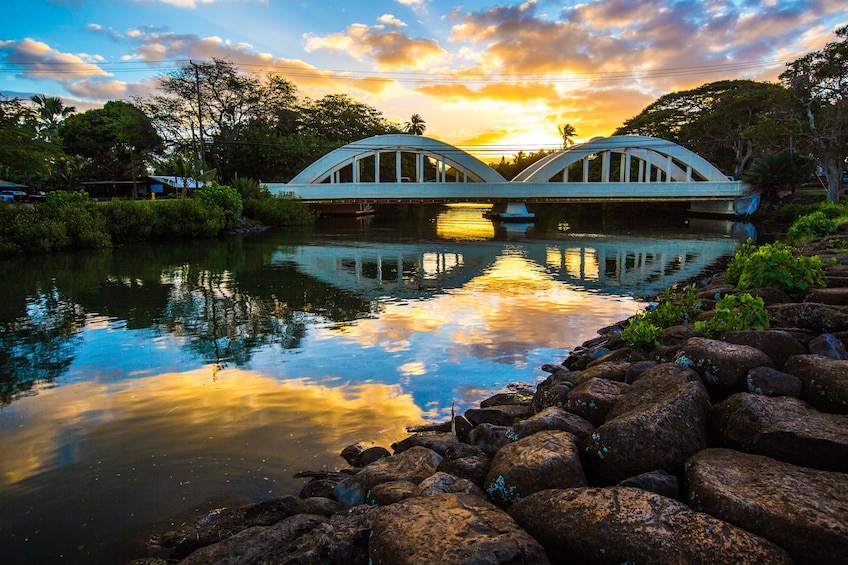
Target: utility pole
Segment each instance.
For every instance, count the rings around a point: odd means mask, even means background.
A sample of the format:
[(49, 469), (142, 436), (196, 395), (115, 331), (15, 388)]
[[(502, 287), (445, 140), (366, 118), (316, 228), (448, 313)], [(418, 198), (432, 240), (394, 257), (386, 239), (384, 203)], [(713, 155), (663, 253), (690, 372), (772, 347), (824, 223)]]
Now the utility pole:
[(195, 86), (198, 115), (198, 124), (200, 143), (201, 173), (205, 170), (207, 161), (202, 121), (201, 93), (199, 79), (199, 66), (190, 60), (189, 63), (193, 67), (195, 75)]

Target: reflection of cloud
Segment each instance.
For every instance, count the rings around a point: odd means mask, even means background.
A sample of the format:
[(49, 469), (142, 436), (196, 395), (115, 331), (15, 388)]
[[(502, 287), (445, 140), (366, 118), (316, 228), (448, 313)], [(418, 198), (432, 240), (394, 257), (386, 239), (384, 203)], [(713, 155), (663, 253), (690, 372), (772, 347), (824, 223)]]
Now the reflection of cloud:
[[(345, 386), (330, 386), (294, 381), (280, 382), (259, 374), (234, 369), (218, 372), (215, 380), (210, 379), (213, 369), (209, 367), (194, 371), (139, 378), (119, 385), (103, 384), (93, 380), (42, 390), (36, 399), (21, 399), (3, 410), (7, 422), (23, 422), (20, 426), (6, 427), (0, 435), (0, 450), (4, 454), (0, 467), (0, 485), (20, 482), (55, 468), (85, 461), (91, 457), (125, 463), (137, 457), (140, 464), (155, 454), (195, 451), (202, 446), (220, 456), (242, 457), (247, 452), (280, 457), (290, 465), (308, 467), (310, 458), (340, 451), (346, 445), (359, 441), (377, 441), (383, 446), (405, 436), (405, 426), (421, 421), (422, 413), (408, 394), (402, 394), (396, 386), (368, 383)], [(214, 445), (207, 444), (214, 437)]]

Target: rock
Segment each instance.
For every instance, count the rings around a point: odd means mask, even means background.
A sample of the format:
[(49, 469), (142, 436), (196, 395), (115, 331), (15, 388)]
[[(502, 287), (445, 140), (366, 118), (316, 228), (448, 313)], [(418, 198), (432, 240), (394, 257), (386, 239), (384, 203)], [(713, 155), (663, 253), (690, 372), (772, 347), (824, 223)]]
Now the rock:
[(480, 487), (484, 485), (485, 478), (491, 465), (491, 458), (480, 447), (469, 445), (463, 445), (462, 447), (449, 449), (437, 468), (437, 472), (445, 472), (460, 478), (467, 479)]
[(579, 371), (572, 371), (569, 375), (569, 379), (574, 385), (578, 385), (588, 380), (595, 379), (602, 379), (610, 381), (623, 382), (626, 370), (630, 362), (604, 362)]
[[(198, 548), (184, 559), (180, 560), (180, 564), (185, 565), (205, 565), (209, 563), (232, 562), (232, 560), (227, 560), (227, 556), (233, 552), (237, 552), (242, 545), (249, 544), (251, 540), (261, 534), (268, 527), (260, 526), (254, 526), (236, 533), (218, 542)], [(296, 516), (283, 521), (285, 522), (301, 515)]]
[(373, 523), (373, 534), (369, 541), (368, 554), (370, 563), (388, 565), (411, 565), (444, 563), (465, 564), (515, 564), (522, 563), (543, 565), (550, 563), (541, 546), (529, 535), (518, 527), (508, 515), (489, 502), (474, 495), (459, 493), (432, 497), (413, 498), (380, 509)]
[(418, 446), (414, 446), (405, 451), (379, 460), (366, 466), (357, 473), (339, 483), (334, 490), (335, 499), (347, 507), (352, 507), (363, 503), (369, 490), (379, 484), (390, 481), (405, 480), (418, 484), (434, 473), (442, 457), (433, 450)]
[(689, 339), (693, 337), (700, 337), (700, 333), (695, 328), (693, 324), (681, 324), (679, 325), (671, 326), (663, 330), (659, 338), (659, 342), (661, 346), (671, 346), (678, 347), (684, 344)]
[(848, 352), (842, 342), (832, 334), (827, 333), (819, 336), (811, 340), (808, 345), (810, 354), (819, 355), (836, 360), (844, 360), (848, 359)]
[(172, 558), (182, 558), (199, 548), (216, 543), (241, 531), (256, 526), (269, 526), (301, 512), (301, 500), (293, 496), (285, 496), (235, 508), (226, 508), (214, 510), (193, 524), (189, 524), (163, 534), (154, 540), (156, 544), (172, 549)]
[(783, 396), (800, 397), (802, 390), (802, 381), (794, 375), (766, 367), (758, 367), (749, 371), (746, 380), (746, 385), (747, 391), (753, 394), (759, 394), (767, 396)]
[(365, 503), (378, 506), (385, 506), (396, 503), (416, 495), (418, 485), (409, 481), (393, 481), (387, 482), (374, 486), (367, 494)]
[(639, 488), (663, 496), (674, 499), (678, 499), (680, 495), (678, 477), (665, 471), (660, 470), (644, 473), (621, 481), (617, 486), (622, 487), (630, 487)]
[(243, 565), (263, 563), (268, 563), (267, 556), (286, 551), (299, 537), (311, 531), (317, 526), (327, 521), (327, 517), (307, 514), (297, 514), (262, 530), (253, 535), (240, 540), (238, 544), (229, 543), (231, 538), (215, 545), (200, 549), (181, 562), (182, 565), (205, 565), (212, 562), (218, 565)]
[(841, 306), (848, 305), (848, 288), (842, 287), (838, 288), (815, 288), (809, 289), (803, 294), (802, 299), (805, 302), (810, 302)]
[(816, 355), (799, 355), (788, 360), (783, 370), (799, 377), (803, 384), (801, 398), (823, 412), (843, 414), (848, 414), (848, 361), (835, 360)]
[(505, 438), (508, 428), (505, 426), (498, 426), (486, 423), (484, 423), (475, 427), (468, 435), (468, 443), (481, 448), (489, 457), (493, 456), (501, 447), (505, 442)]
[(588, 439), (581, 443), (588, 476), (591, 480), (610, 485), (639, 474), (660, 469), (675, 474), (682, 472), (682, 466), (687, 457), (707, 447), (709, 399), (703, 384), (692, 370), (677, 364), (660, 364), (644, 373), (620, 398), (608, 415), (606, 422), (595, 430)]
[(717, 301), (729, 294), (733, 294), (737, 291), (735, 285), (725, 284), (718, 284), (714, 285), (711, 285), (702, 289), (697, 290), (695, 294), (699, 298)]
[(782, 369), (786, 361), (792, 356), (807, 353), (806, 347), (791, 333), (783, 330), (749, 330), (728, 332), (722, 336), (722, 341), (739, 345), (744, 345), (756, 348), (765, 353), (772, 361), (775, 368)]
[(481, 488), (469, 480), (460, 478), (444, 472), (437, 472), (416, 487), (415, 496), (435, 496), (450, 493), (465, 493), (475, 495), (485, 499), (486, 495)]
[(780, 304), (792, 303), (794, 301), (788, 294), (781, 290), (773, 288), (756, 288), (752, 289), (747, 289), (743, 292), (754, 297), (762, 298), (765, 306)]
[(391, 454), (385, 447), (375, 446), (367, 449), (361, 453), (358, 459), (358, 467), (363, 467), (379, 459), (390, 456)]
[(722, 398), (730, 394), (744, 390), (746, 377), (749, 370), (759, 366), (773, 367), (774, 365), (770, 358), (760, 350), (750, 346), (733, 344), (717, 340), (702, 338), (690, 338), (675, 356), (675, 363), (691, 368), (699, 374), (710, 392)]
[(730, 396), (713, 411), (713, 434), (718, 445), (769, 457), (798, 465), (819, 469), (848, 472), (848, 416), (819, 412), (802, 400), (789, 397), (769, 397), (744, 393)]
[(474, 427), (465, 417), (461, 415), (457, 415), (454, 419), (454, 427), (455, 433), (460, 442), (468, 442), (468, 435)]
[(526, 418), (534, 413), (529, 403), (525, 405), (517, 404), (515, 405), (500, 405), (487, 408), (476, 408), (468, 409), (464, 414), (470, 423), (475, 426), (485, 423), (501, 426), (508, 426), (513, 424), (516, 420)]
[(346, 460), (351, 467), (361, 467), (358, 463), (359, 455), (370, 447), (360, 442), (347, 446), (341, 451), (340, 456)]
[(625, 383), (599, 378), (591, 378), (583, 381), (569, 392), (564, 408), (568, 411), (575, 414), (588, 421), (594, 426), (598, 426), (605, 421), (607, 414), (624, 390), (630, 386)]
[(686, 474), (687, 496), (692, 507), (744, 528), (781, 546), (800, 564), (843, 563), (848, 555), (848, 478), (847, 474), (807, 469), (761, 456), (742, 453), (727, 449), (709, 449), (695, 455), (690, 459)]
[(656, 361), (650, 360), (644, 360), (632, 364), (626, 369), (624, 383), (631, 384), (637, 380), (644, 372), (658, 364)]
[(702, 563), (736, 565), (742, 563), (792, 563), (785, 551), (771, 542), (707, 514), (692, 511), (681, 502), (640, 489), (627, 487), (589, 488), (557, 489), (538, 492), (513, 505), (508, 512), (520, 526), (541, 543), (549, 557), (554, 563), (614, 563), (687, 564)]
[(819, 303), (805, 302), (793, 304), (780, 304), (767, 307), (771, 328), (778, 328), (783, 327), (808, 329), (818, 334), (844, 331), (848, 330), (848, 306), (832, 306)]
[(447, 449), (459, 443), (459, 439), (452, 432), (420, 432), (407, 437), (403, 440), (392, 444), (391, 446), (395, 454), (401, 453), (415, 446), (422, 447), (432, 450), (443, 456)]
[(617, 348), (613, 348), (611, 338), (609, 348), (613, 350), (603, 356), (593, 360), (587, 364), (587, 369), (591, 369), (595, 366), (603, 364), (629, 364), (633, 362), (645, 360), (645, 353), (640, 350), (626, 347), (624, 342), (616, 335), (616, 341), (621, 341), (621, 347)]
[(307, 514), (313, 514), (325, 516), (330, 516), (344, 510), (343, 506), (336, 501), (329, 498), (321, 497), (309, 497), (301, 501), (300, 508), (300, 513)]
[(327, 521), (320, 524), (299, 538), (284, 552), (266, 555), (263, 563), (277, 563), (289, 565), (298, 564), (368, 565), (368, 544), (372, 523), (378, 511), (375, 507), (361, 505), (351, 508), (347, 512), (334, 515)]
[(532, 393), (518, 391), (516, 392), (510, 392), (498, 393), (484, 400), (480, 404), (480, 408), (487, 408), (508, 405), (522, 405), (526, 406), (530, 404), (532, 400)]
[[(568, 394), (573, 387), (573, 383), (569, 381), (557, 380), (560, 374), (554, 374), (538, 386), (531, 405), (534, 413), (540, 412), (546, 408), (551, 407), (557, 407), (561, 408), (566, 404)], [(570, 375), (570, 373), (565, 373), (565, 375)]]
[(581, 441), (594, 431), (594, 427), (591, 423), (577, 415), (557, 407), (550, 407), (527, 419), (516, 423), (506, 431), (506, 439), (511, 442), (544, 430), (560, 430), (572, 433)]
[(506, 445), (497, 452), (485, 481), (485, 489), (494, 502), (503, 506), (507, 506), (537, 491), (552, 488), (566, 488), (586, 485), (586, 479), (581, 465), (579, 449), (575, 435), (562, 431), (542, 431)]

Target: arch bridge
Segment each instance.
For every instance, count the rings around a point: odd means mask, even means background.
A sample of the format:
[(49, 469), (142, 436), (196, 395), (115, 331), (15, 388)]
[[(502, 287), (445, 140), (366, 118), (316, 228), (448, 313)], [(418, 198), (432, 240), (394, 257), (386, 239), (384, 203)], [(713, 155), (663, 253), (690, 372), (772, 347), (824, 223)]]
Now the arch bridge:
[(719, 213), (750, 213), (756, 206), (756, 198), (745, 183), (729, 179), (713, 165), (695, 153), (670, 141), (644, 136), (618, 136), (599, 138), (553, 153), (531, 165), (509, 182), (494, 169), (463, 150), (432, 138), (405, 134), (390, 134), (363, 139), (338, 148), (315, 161), (288, 183), (267, 183), (270, 191), (294, 196), (308, 203), (449, 202), (551, 202), (688, 201)]

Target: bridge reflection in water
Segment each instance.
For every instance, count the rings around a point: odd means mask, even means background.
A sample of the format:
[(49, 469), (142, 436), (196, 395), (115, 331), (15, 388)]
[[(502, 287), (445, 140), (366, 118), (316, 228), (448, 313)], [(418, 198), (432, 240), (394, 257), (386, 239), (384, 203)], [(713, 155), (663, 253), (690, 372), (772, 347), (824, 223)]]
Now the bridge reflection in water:
[[(520, 258), (524, 269), (529, 265), (545, 273), (548, 279), (599, 293), (622, 296), (649, 297), (678, 282), (695, 279), (716, 266), (721, 260), (733, 255), (736, 245), (752, 235), (754, 229), (744, 224), (731, 231), (729, 221), (710, 224), (728, 227), (728, 231), (696, 232), (690, 238), (677, 235), (663, 239), (661, 234), (651, 237), (582, 233), (558, 233), (552, 238), (540, 240), (529, 237), (499, 241), (485, 240), (460, 241), (440, 240), (410, 243), (355, 242), (347, 246), (335, 242), (334, 246), (306, 245), (289, 252), (276, 254), (272, 262), (294, 262), (300, 271), (325, 283), (357, 294), (370, 301), (384, 297), (399, 299), (417, 299), (463, 287), (485, 274), (502, 267), (506, 261)], [(468, 230), (467, 222), (463, 227), (478, 238), (484, 230)]]

